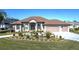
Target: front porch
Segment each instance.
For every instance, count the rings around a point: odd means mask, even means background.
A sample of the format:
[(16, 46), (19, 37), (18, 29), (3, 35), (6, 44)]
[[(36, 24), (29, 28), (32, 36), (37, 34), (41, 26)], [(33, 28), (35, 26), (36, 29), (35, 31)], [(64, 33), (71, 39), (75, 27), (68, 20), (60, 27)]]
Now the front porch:
[(42, 24), (44, 23), (36, 23), (30, 22), (32, 23), (26, 23), (19, 25), (15, 25), (14, 28), (15, 32), (20, 32), (24, 31), (22, 32), (29, 31), (41, 31), (39, 30), (44, 31), (46, 29), (43, 27), (46, 27)]
[(40, 30), (44, 30), (44, 25), (41, 23), (28, 23), (28, 29), (29, 31), (32, 30), (36, 30), (34, 31)]

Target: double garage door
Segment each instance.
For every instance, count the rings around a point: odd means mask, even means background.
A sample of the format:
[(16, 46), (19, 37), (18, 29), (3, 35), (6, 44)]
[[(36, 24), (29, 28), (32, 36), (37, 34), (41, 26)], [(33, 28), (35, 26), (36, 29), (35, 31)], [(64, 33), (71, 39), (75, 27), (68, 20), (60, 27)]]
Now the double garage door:
[(60, 26), (46, 26), (46, 31), (55, 32), (68, 32), (69, 28), (68, 30), (68, 26), (62, 26), (64, 27)]

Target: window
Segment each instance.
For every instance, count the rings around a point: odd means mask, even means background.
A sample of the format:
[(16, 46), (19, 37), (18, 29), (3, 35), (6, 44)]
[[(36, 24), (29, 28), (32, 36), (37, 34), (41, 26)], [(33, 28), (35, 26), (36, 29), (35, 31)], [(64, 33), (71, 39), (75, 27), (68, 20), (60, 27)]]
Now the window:
[(40, 26), (40, 23), (38, 23), (38, 26)]
[(16, 29), (19, 29), (20, 27), (20, 25), (16, 25)]
[(25, 28), (26, 29), (28, 29), (27, 25)]
[(40, 29), (41, 25), (40, 27), (40, 23), (38, 23), (38, 29)]
[(62, 29), (64, 26), (61, 26)]

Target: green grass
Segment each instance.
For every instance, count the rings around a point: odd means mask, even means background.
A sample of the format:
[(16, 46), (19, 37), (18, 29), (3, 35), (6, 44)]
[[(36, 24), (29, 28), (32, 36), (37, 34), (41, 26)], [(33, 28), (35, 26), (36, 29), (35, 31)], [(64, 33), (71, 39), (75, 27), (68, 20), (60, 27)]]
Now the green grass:
[(67, 40), (62, 40), (64, 41), (60, 40), (62, 41), (52, 42), (40, 42), (34, 41), (20, 40), (10, 40), (4, 39), (0, 39), (0, 50), (78, 50), (79, 48), (79, 42)]
[(78, 31), (74, 30), (71, 30), (73, 31), (69, 31), (77, 34), (79, 34), (79, 29)]
[(75, 28), (77, 29), (73, 28), (75, 29), (70, 29), (70, 33), (71, 32), (78, 34), (79, 34), (79, 29)]
[(0, 33), (0, 36), (9, 35), (13, 33), (8, 32), (4, 32), (6, 33)]

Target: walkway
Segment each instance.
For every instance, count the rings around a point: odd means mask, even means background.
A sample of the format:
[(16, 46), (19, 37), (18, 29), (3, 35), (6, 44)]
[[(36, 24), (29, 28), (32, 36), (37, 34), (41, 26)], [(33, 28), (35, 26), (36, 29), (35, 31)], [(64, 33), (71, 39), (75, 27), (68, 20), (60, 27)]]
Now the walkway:
[(0, 36), (0, 38), (4, 38), (9, 37), (14, 35), (3, 35), (5, 36)]

